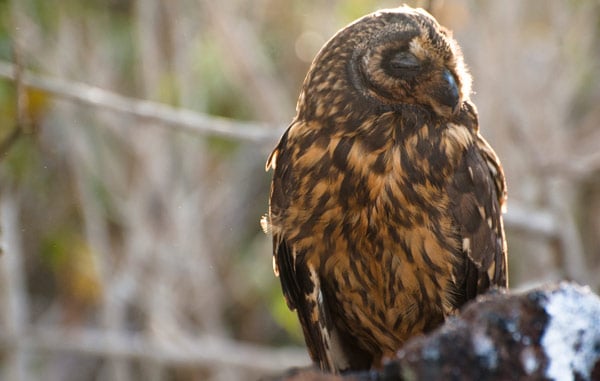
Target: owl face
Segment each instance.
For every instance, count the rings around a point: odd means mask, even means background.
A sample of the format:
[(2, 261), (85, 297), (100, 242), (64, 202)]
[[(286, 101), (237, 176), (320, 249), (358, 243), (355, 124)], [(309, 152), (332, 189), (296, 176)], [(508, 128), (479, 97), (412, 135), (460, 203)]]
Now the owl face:
[[(339, 99), (335, 94), (335, 89), (343, 87), (353, 89), (352, 97), (346, 97), (346, 101), (357, 104), (364, 104), (365, 100), (385, 105), (407, 104), (422, 106), (442, 117), (450, 118), (468, 97), (470, 92), (470, 77), (464, 66), (460, 49), (448, 32), (436, 22), (426, 11), (405, 7), (395, 9), (379, 11), (361, 18), (340, 31), (327, 43), (315, 60), (305, 83), (304, 92), (313, 97), (328, 97), (332, 100)], [(319, 88), (314, 88), (310, 83), (318, 83)]]

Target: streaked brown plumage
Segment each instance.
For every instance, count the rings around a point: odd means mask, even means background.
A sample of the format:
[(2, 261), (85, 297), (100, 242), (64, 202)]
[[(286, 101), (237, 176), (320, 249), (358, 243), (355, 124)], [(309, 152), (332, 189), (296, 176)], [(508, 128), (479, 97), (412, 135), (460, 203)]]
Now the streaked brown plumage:
[(296, 116), (266, 163), (274, 170), (269, 213), (264, 222), (273, 234), (274, 262), (289, 307), (297, 311), (311, 357), (322, 369), (335, 372), (379, 367), (383, 358), (392, 356), (409, 337), (434, 329), (466, 302), (493, 285), (507, 287), (506, 250), (501, 213), (506, 194), (503, 170), (493, 150), (479, 134), (477, 112), (470, 100), (470, 77), (464, 67), (461, 51), (448, 32), (425, 11), (404, 7), (369, 14), (338, 32), (319, 52), (308, 73), (299, 98)]

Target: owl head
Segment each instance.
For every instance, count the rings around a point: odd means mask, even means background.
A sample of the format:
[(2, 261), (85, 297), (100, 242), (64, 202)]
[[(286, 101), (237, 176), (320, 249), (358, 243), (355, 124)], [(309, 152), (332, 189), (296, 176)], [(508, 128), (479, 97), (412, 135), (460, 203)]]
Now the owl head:
[(400, 105), (412, 105), (421, 107), (443, 118), (451, 118), (458, 110), (461, 104), (469, 98), (471, 79), (464, 65), (461, 50), (449, 31), (442, 27), (427, 11), (405, 7), (378, 11), (358, 19), (338, 32), (323, 47), (314, 60), (305, 80), (298, 104), (299, 115), (309, 118), (314, 117), (318, 118), (355, 112), (366, 107), (384, 109)]

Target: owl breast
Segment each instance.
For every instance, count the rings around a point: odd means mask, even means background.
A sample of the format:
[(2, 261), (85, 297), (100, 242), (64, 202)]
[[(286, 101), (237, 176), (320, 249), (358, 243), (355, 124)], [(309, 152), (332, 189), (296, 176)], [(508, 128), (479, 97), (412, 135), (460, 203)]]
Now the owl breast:
[(323, 180), (302, 189), (310, 189), (309, 193), (299, 196), (301, 200), (288, 208), (296, 219), (285, 224), (298, 227), (295, 239), (296, 247), (302, 247), (306, 262), (318, 264), (326, 300), (335, 323), (341, 331), (353, 332), (360, 346), (372, 353), (391, 355), (410, 337), (437, 326), (453, 311), (452, 292), (452, 269), (459, 264), (459, 242), (448, 212), (449, 199), (444, 190), (451, 160), (447, 157), (448, 150), (433, 128), (425, 124), (418, 128), (403, 128), (403, 137), (393, 128), (397, 123), (391, 113), (370, 124), (371, 130), (355, 134), (333, 136), (325, 147), (310, 147), (296, 161), (307, 165), (295, 168), (301, 179), (317, 176)]

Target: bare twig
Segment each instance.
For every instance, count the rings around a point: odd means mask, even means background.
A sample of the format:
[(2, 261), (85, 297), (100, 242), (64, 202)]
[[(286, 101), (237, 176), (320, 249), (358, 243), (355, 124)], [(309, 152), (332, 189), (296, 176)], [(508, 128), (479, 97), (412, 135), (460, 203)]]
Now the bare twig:
[(529, 232), (528, 233), (540, 235), (548, 239), (556, 239), (559, 235), (561, 227), (556, 217), (550, 212), (546, 210), (535, 209), (527, 208), (510, 200), (508, 207), (508, 211), (504, 216), (504, 221), (506, 226), (512, 229)]
[[(184, 109), (180, 109), (158, 102), (140, 100), (124, 96), (96, 87), (76, 82), (35, 74), (29, 71), (23, 71), (23, 83), (28, 86), (42, 90), (60, 97), (84, 104), (103, 108), (122, 113), (133, 115), (139, 118), (151, 120), (164, 123), (169, 126), (206, 135), (214, 135), (256, 142), (274, 142), (281, 133), (283, 128), (264, 123), (252, 122), (243, 122), (226, 118), (212, 116)], [(14, 65), (10, 63), (0, 61), (0, 77), (15, 80)]]
[(28, 116), (27, 109), (28, 100), (25, 86), (23, 82), (23, 77), (24, 65), (20, 39), (18, 33), (14, 34), (12, 44), (12, 49), (14, 62), (13, 69), (13, 77), (16, 93), (15, 101), (16, 111), (16, 119), (17, 127), (26, 133), (31, 133), (31, 124)]
[[(0, 142), (0, 161), (2, 160), (10, 149), (16, 142), (23, 132), (27, 133), (31, 132), (31, 124), (27, 112), (27, 104), (28, 102), (26, 90), (22, 80), (23, 68), (23, 61), (21, 45), (19, 35), (15, 32), (12, 39), (12, 52), (14, 61), (13, 70), (13, 79), (15, 87), (16, 97), (15, 95), (16, 125), (12, 131)], [(19, 30), (16, 26), (14, 29)]]
[(552, 181), (548, 180), (548, 191), (552, 204), (553, 210), (557, 216), (560, 216), (561, 226), (558, 232), (559, 241), (561, 248), (557, 262), (565, 267), (563, 269), (568, 278), (576, 280), (585, 284), (590, 284), (592, 280), (591, 274), (586, 266), (586, 260), (580, 233), (577, 228), (573, 209), (571, 206), (575, 204), (573, 201), (574, 197), (573, 190), (568, 182), (558, 179)]
[[(0, 329), (18, 338), (22, 336), (29, 319), (28, 306), (28, 299), (22, 250), (21, 231), (19, 227), (19, 203), (9, 189), (1, 189), (0, 208), (0, 254), (6, 251), (0, 262), (0, 299), (3, 306), (1, 316)], [(30, 124), (27, 117), (27, 99), (24, 85), (22, 81), (22, 53), (20, 40), (19, 25), (20, 9), (16, 2), (12, 7), (11, 27), (15, 29), (12, 38), (12, 46), (15, 63), (12, 73), (16, 89), (16, 126), (0, 144), (0, 161), (23, 132), (29, 132)], [(17, 340), (9, 351), (2, 356), (2, 375), (7, 379), (19, 381), (28, 379), (29, 368), (28, 364), (29, 352), (22, 346), (22, 342)]]
[(1, 141), (0, 142), (0, 161), (3, 159), (10, 149), (16, 142), (21, 135), (22, 129), (17, 126), (13, 128), (13, 130)]
[[(25, 331), (29, 332), (19, 339), (28, 349), (33, 350), (68, 352), (103, 356), (107, 355), (124, 358), (150, 360), (182, 365), (211, 365), (220, 364), (224, 366), (235, 366), (251, 370), (269, 372), (276, 372), (292, 367), (308, 365), (310, 361), (304, 349), (298, 348), (279, 348), (275, 349), (253, 344), (238, 342), (219, 337), (203, 336), (191, 339), (178, 338), (177, 342), (169, 344), (157, 344), (155, 340), (150, 340), (141, 334), (109, 333), (103, 330), (67, 330), (56, 327), (47, 328), (31, 327)], [(16, 339), (13, 337), (0, 335), (0, 345), (7, 346)]]
[(276, 81), (269, 61), (263, 52), (263, 46), (258, 37), (256, 31), (251, 23), (246, 22), (245, 17), (240, 17), (235, 13), (239, 11), (233, 2), (209, 1), (202, 1), (204, 11), (209, 15), (209, 19), (214, 29), (214, 38), (219, 40), (220, 46), (225, 47), (228, 57), (223, 62), (230, 75), (237, 77), (237, 83), (244, 84), (239, 89), (245, 93), (246, 97), (256, 110), (268, 120), (274, 122), (285, 120), (293, 110), (290, 100), (280, 82)]
[(22, 261), (23, 257), (18, 219), (19, 211), (18, 202), (8, 190), (4, 189), (0, 201), (0, 225), (2, 233), (2, 241), (1, 246), (6, 250), (0, 262), (0, 288), (2, 292), (0, 296), (3, 302), (0, 326), (0, 330), (18, 339), (11, 343), (11, 350), (6, 353), (6, 357), (3, 357), (3, 372), (6, 380), (27, 380), (28, 365), (27, 364), (28, 352), (20, 338), (24, 335), (28, 317), (27, 295)]

